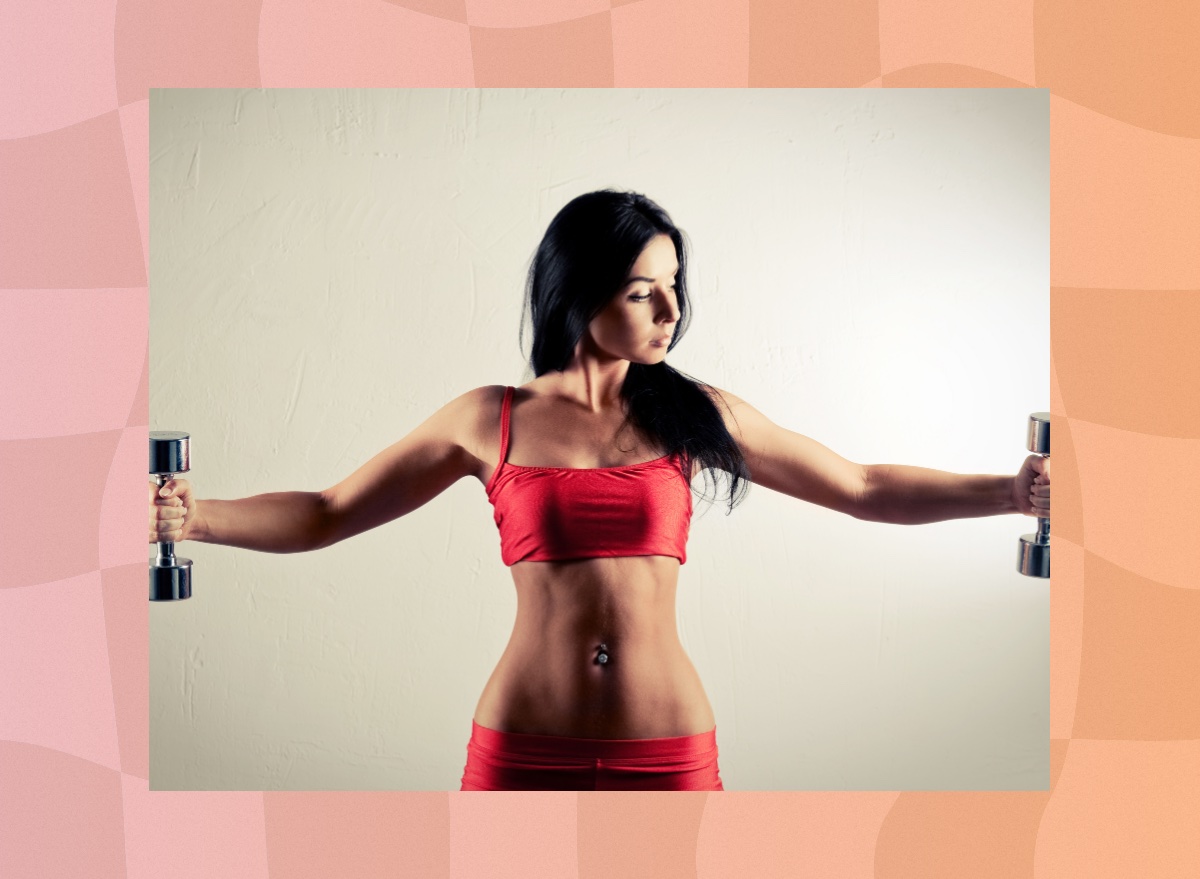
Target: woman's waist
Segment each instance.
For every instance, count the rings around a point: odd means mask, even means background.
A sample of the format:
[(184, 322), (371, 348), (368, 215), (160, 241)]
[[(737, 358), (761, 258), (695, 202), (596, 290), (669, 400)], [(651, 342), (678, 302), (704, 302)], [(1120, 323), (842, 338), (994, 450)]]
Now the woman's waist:
[(496, 667), (479, 702), (475, 719), (479, 724), (500, 731), (597, 738), (642, 738), (699, 734), (714, 727), (712, 711), (696, 671), (673, 634), (669, 636), (568, 639), (566, 643), (544, 638), (536, 645), (525, 644), (515, 636)]

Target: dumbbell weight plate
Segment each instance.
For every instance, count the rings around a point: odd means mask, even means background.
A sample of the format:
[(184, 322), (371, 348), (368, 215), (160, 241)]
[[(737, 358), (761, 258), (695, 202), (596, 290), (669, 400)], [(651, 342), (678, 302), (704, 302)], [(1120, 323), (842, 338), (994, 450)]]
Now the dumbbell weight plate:
[(1050, 548), (1048, 543), (1038, 543), (1036, 534), (1027, 534), (1021, 536), (1019, 544), (1018, 571), (1023, 575), (1042, 578), (1050, 578)]
[(171, 431), (150, 431), (149, 436), (149, 471), (150, 475), (167, 474), (173, 475), (188, 472), (190, 468), (190, 436), (187, 432)]
[(168, 560), (169, 564), (160, 564), (160, 559), (151, 559), (149, 567), (150, 593), (149, 597), (151, 601), (170, 601), (191, 598), (191, 581), (192, 559), (175, 557)]
[(1048, 456), (1050, 452), (1050, 412), (1035, 412), (1030, 415), (1027, 430), (1027, 449), (1034, 453)]

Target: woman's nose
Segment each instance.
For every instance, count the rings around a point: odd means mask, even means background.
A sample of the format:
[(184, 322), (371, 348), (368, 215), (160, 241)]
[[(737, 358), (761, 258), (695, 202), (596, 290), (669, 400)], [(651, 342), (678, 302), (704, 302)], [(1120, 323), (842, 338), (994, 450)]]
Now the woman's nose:
[(680, 315), (675, 294), (669, 291), (663, 298), (660, 308), (660, 316), (664, 319), (671, 323), (677, 322)]

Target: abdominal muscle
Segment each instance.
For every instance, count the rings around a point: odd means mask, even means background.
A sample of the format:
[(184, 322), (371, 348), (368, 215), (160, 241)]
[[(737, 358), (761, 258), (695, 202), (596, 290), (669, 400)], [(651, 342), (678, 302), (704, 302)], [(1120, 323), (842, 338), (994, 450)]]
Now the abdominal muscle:
[[(511, 567), (519, 601), (512, 636), (477, 705), (474, 722), (492, 729), (507, 732), (588, 738), (627, 739), (672, 737), (708, 732), (716, 722), (696, 671), (678, 639), (675, 617), (675, 595), (680, 565), (677, 559), (661, 556), (587, 559), (569, 562), (521, 562)], [(605, 645), (608, 662), (598, 663), (599, 645)]]

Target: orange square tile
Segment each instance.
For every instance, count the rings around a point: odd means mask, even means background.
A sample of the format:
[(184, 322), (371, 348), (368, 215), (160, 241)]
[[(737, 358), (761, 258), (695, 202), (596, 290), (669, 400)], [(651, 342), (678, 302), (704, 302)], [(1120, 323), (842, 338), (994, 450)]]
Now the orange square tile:
[(471, 27), (471, 45), (476, 85), (480, 87), (558, 87), (567, 88), (590, 87), (606, 88), (613, 86), (613, 52), (610, 13), (605, 12), (578, 19), (551, 24), (519, 28), (491, 28)]
[(1150, 6), (1115, 0), (1038, 0), (1033, 9), (1036, 85), (1050, 88), (1055, 95), (1134, 126), (1181, 137), (1200, 138), (1200, 116), (1197, 101), (1200, 70), (1196, 55), (1200, 44), (1200, 5), (1191, 0), (1167, 0)]
[(617, 87), (745, 87), (748, 83), (749, 0), (731, 3), (726, 0), (641, 0), (613, 10), (612, 19), (615, 83)]
[(1139, 740), (1200, 739), (1200, 637), (1200, 589), (1181, 589), (1148, 580), (1115, 565), (1090, 552), (1085, 557), (1084, 625), (1076, 712), (1072, 734), (1074, 738)]
[(751, 87), (852, 87), (866, 83), (880, 75), (879, 8), (876, 0), (848, 0), (842, 3), (829, 3), (816, 0), (750, 0), (750, 23), (749, 40), (750, 60), (749, 83)]
[(1034, 84), (1033, 22), (1034, 0), (992, 0), (986, 3), (955, 0), (927, 0), (919, 4), (901, 0), (880, 0), (879, 9), (880, 58), (885, 75), (918, 66), (949, 65), (968, 68), (993, 75), (1016, 87)]

